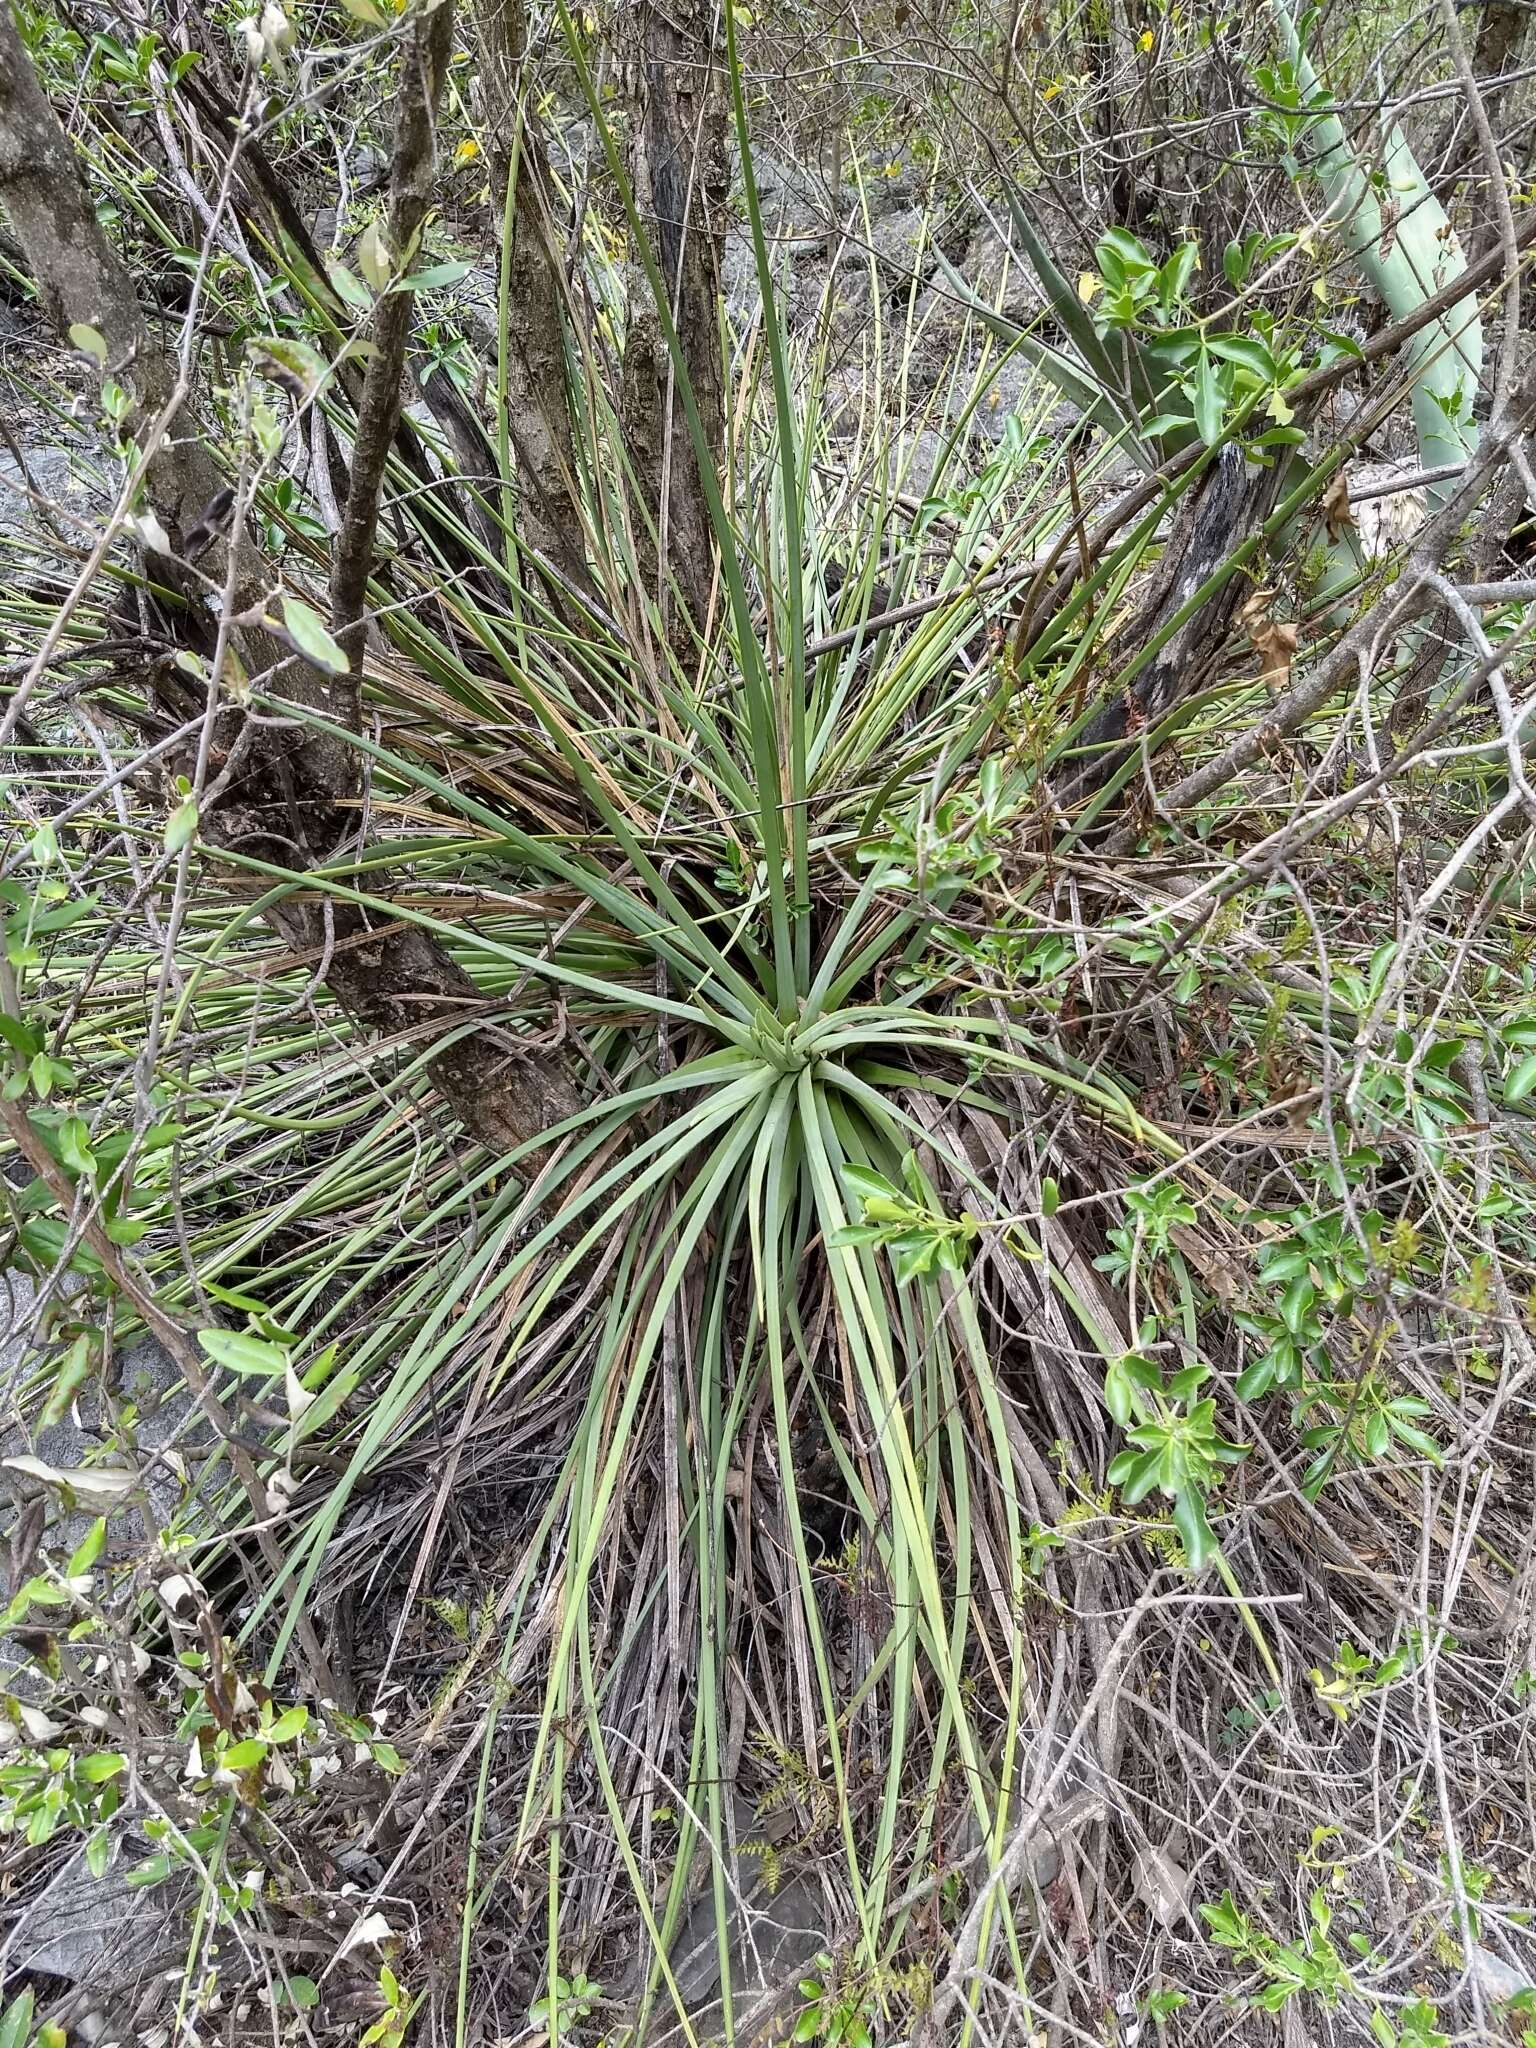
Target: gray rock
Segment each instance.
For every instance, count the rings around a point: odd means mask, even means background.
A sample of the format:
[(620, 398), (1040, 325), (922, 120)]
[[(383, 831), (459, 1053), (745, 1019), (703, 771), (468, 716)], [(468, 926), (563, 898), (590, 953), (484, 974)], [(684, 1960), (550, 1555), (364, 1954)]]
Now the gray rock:
[(865, 377), (861, 366), (855, 362), (828, 369), (821, 387), (820, 423), (831, 446), (851, 457), (859, 438)]
[(347, 160), (347, 173), (355, 193), (359, 194), (371, 191), (386, 181), (390, 170), (390, 158), (384, 150), (363, 143), (355, 149)]
[[(33, 1367), (29, 1357), (34, 1287), (28, 1276), (12, 1271), (0, 1276), (0, 1460), (29, 1455), (61, 1470), (81, 1466), (109, 1440), (113, 1424), (94, 1381), (82, 1388), (74, 1413), (40, 1430), (31, 1427), (22, 1398), (24, 1384)], [(139, 1453), (161, 1449), (179, 1441), (206, 1442), (206, 1428), (173, 1360), (155, 1340), (146, 1336), (119, 1353), (114, 1363), (116, 1399), (134, 1402), (140, 1412), (134, 1433)], [(145, 1483), (146, 1498), (156, 1524), (168, 1523), (180, 1504), (183, 1490), (175, 1474), (163, 1465), (149, 1463)], [(78, 1510), (52, 1521), (47, 1540), (62, 1550), (76, 1546), (90, 1530), (96, 1511)], [(109, 1541), (136, 1542), (143, 1533), (139, 1515), (131, 1507), (109, 1518)], [(38, 1490), (39, 1481), (0, 1467), (0, 1489), (18, 1501)]]
[(196, 1879), (191, 1872), (177, 1873), (154, 1887), (132, 1886), (127, 1874), (152, 1852), (149, 1844), (118, 1837), (113, 1858), (100, 1878), (91, 1876), (83, 1847), (67, 1860), (43, 1890), (18, 1914), (0, 1957), (4, 1972), (39, 1971), (105, 1996), (134, 1989), (184, 1956)]
[(575, 178), (589, 176), (604, 160), (595, 124), (584, 106), (578, 110), (568, 110), (548, 122), (544, 132), (545, 143), (551, 163), (559, 175), (568, 182)]
[(974, 290), (1005, 317), (1025, 326), (1039, 314), (1047, 302), (1026, 259), (1012, 248), (1006, 237), (988, 223), (975, 232), (957, 269)]
[[(1053, 389), (1035, 368), (1019, 354), (1004, 360), (996, 353), (986, 373), (979, 402), (971, 415), (972, 428), (988, 442), (1000, 442), (1010, 417), (1023, 412), (1032, 432), (1043, 433), (1054, 440), (1066, 435), (1081, 417), (1080, 409), (1068, 401), (1053, 397)], [(973, 387), (969, 380), (958, 380), (950, 405), (950, 418), (956, 418), (969, 401)]]
[[(947, 437), (934, 429), (924, 429), (902, 436), (892, 452), (892, 477), (909, 496), (926, 497), (930, 491), (939, 465), (947, 446)], [(953, 486), (962, 472), (952, 459), (946, 474), (946, 483)]]
[(1515, 1966), (1485, 1946), (1474, 1945), (1468, 1956), (1469, 1973), (1484, 1997), (1492, 2002), (1507, 2001), (1536, 1986), (1536, 1965)]
[(891, 291), (908, 287), (914, 275), (923, 276), (931, 267), (930, 244), (930, 217), (924, 208), (914, 205), (895, 210), (880, 218), (872, 219), (868, 236), (869, 251), (878, 270), (882, 287)]
[[(823, 293), (831, 231), (837, 212), (824, 188), (811, 173), (764, 152), (754, 152), (754, 168), (765, 237), (781, 311), (787, 308), (789, 325), (799, 327), (816, 314)], [(757, 317), (761, 301), (760, 283), (751, 232), (746, 220), (744, 193), (738, 188), (733, 209), (735, 216), (726, 234), (722, 263), (722, 286), (733, 325), (739, 333)]]
[[(829, 1946), (828, 1922), (820, 1887), (809, 1877), (791, 1873), (770, 1896), (764, 1881), (765, 1858), (739, 1848), (728, 1869), (726, 1946), (729, 1960), (734, 2022), (738, 2039), (748, 2043), (763, 2033), (779, 2005), (819, 1951)], [(673, 1944), (670, 1964), (695, 2037), (706, 2041), (717, 2037), (723, 2020), (722, 1977), (713, 1885), (707, 1885), (692, 1905)], [(663, 1995), (646, 2035), (647, 2048), (670, 2048), (687, 2038), (670, 2000)], [(753, 1825), (749, 1809), (738, 1803), (738, 1840), (750, 1839)], [(642, 1984), (638, 1972), (627, 1994), (638, 2000)]]
[[(970, 291), (1006, 319), (1023, 328), (1035, 323), (1045, 302), (1027, 264), (996, 229), (985, 224), (975, 233), (955, 268)], [(928, 344), (953, 351), (967, 334), (979, 341), (983, 331), (980, 320), (948, 277), (938, 270), (920, 299), (918, 307)]]
[[(910, 393), (924, 396), (953, 352), (953, 335), (940, 333), (930, 314), (937, 284), (935, 248), (945, 249), (953, 228), (941, 214), (919, 202), (880, 211), (871, 208), (868, 219), (856, 208), (845, 213), (832, 248), (832, 260), (820, 277), (834, 330), (853, 336), (869, 318), (873, 291), (888, 306), (887, 333), (893, 340), (907, 318), (908, 305), (915, 291), (915, 326), (921, 337), (918, 349), (908, 367)], [(811, 278), (802, 274), (801, 300), (808, 301)]]
[(801, 165), (785, 161), (766, 150), (753, 149), (753, 171), (765, 227), (778, 236), (823, 237), (837, 209), (821, 181)]
[(346, 219), (340, 215), (337, 202), (342, 195), (332, 180), (327, 181), (335, 195), (315, 211), (310, 222), (311, 236), (322, 254), (335, 250), (351, 240), (361, 227), (363, 218), (353, 211), (360, 202), (370, 202), (388, 183), (392, 160), (387, 152), (368, 144), (360, 144), (347, 155), (345, 162), (345, 193), (349, 209)]
[[(722, 256), (722, 287), (728, 313), (734, 328), (740, 333), (755, 319), (761, 302), (760, 282), (751, 236), (746, 227), (734, 225), (727, 231)], [(784, 275), (784, 266), (779, 264), (779, 274)]]
[(92, 474), (79, 449), (51, 442), (30, 446), (20, 444), (25, 469), (9, 451), (0, 452), (0, 538), (19, 535), (42, 545), (57, 544), (44, 515), (31, 494), (41, 497), (53, 511), (57, 525), (68, 539), (82, 540), (86, 526), (107, 496), (98, 478)]
[[(759, 1884), (729, 1907), (728, 1945), (733, 1999), (740, 2008), (776, 1990), (789, 1977), (800, 1971), (826, 1942), (825, 1919), (818, 1888), (799, 1878), (790, 1878), (770, 1897)], [(680, 1992), (695, 2016), (718, 1999), (722, 1980), (713, 1898), (708, 1895), (689, 1917), (678, 1944), (673, 1967)]]
[(902, 158), (868, 164), (863, 167), (861, 183), (862, 201), (872, 220), (879, 220), (891, 215), (910, 210), (920, 203), (926, 181), (925, 171)]

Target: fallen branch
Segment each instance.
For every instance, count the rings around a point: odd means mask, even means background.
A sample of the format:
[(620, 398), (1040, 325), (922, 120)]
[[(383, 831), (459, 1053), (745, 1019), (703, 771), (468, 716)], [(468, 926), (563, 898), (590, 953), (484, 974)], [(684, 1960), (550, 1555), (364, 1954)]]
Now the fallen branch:
[(932, 2005), (913, 2041), (937, 2042), (945, 2038), (941, 2023), (961, 1998), (982, 1964), (983, 1937), (995, 1926), (999, 1895), (1004, 1901), (1022, 1880), (1035, 1838), (1050, 1825), (1055, 1798), (1096, 1721), (1099, 1705), (1118, 1681), (1122, 1665), (1148, 1610), (1157, 1602), (1153, 1583), (1148, 1583), (1110, 1644), (1095, 1682), (1050, 1771), (1022, 1813), (1001, 1854), (976, 1895), (955, 1938), (951, 1963), (934, 1994)]

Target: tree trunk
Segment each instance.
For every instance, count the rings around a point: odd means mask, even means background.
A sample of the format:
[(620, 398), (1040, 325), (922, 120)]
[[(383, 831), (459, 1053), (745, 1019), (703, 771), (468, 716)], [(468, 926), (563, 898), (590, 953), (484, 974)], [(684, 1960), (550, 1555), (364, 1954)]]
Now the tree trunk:
[[(718, 473), (724, 447), (724, 395), (719, 323), (722, 254), (728, 189), (724, 103), (715, 72), (713, 0), (677, 0), (675, 13), (656, 0), (626, 0), (623, 56), (629, 119), (629, 172), (639, 218), (655, 258), (711, 460)], [(637, 263), (633, 270), (622, 382), (623, 422), (628, 451), (660, 544), (653, 551), (647, 535), (639, 535), (643, 573), (668, 618), (675, 616), (674, 596), (702, 627), (713, 578), (713, 532), (676, 371), (649, 285)]]
[[(369, 338), (371, 347), (358, 408), (350, 477), (332, 568), (332, 629), (348, 656), (348, 698), (344, 723), (352, 730), (360, 729), (368, 582), (372, 568), (385, 470), (400, 419), (412, 313), (410, 291), (383, 291), (374, 309)], [(430, 12), (417, 12), (402, 51), (402, 73), (387, 219), (387, 258), (397, 277), (408, 275), (417, 262), (420, 239), (432, 204), (436, 179), (436, 114), (452, 50), (453, 10), (450, 0), (443, 0)]]
[[(1075, 743), (1084, 753), (1066, 764), (1052, 792), (1061, 811), (1069, 813), (1093, 794), (1141, 747), (1141, 735), (1161, 722), (1178, 704), (1203, 689), (1213, 675), (1247, 587), (1242, 577), (1233, 574), (1180, 626), (1128, 686), (1103, 704)], [(1148, 593), (1141, 609), (1148, 622), (1139, 642), (1149, 644), (1234, 554), (1270, 511), (1281, 474), (1280, 465), (1250, 476), (1239, 449), (1223, 447), (1205, 477), (1184, 502), (1169, 538), (1158, 588)]]
[[(322, 297), (329, 289), (326, 264), (296, 203), (266, 156), (256, 135), (245, 132), (236, 100), (229, 97), (220, 82), (200, 64), (184, 75), (178, 88), (195, 107), (205, 127), (205, 140), (222, 153), (224, 164), (232, 167), (231, 200), (248, 231), (264, 239), (276, 231), (288, 239)], [(396, 424), (395, 452), (423, 487), (416, 503), (433, 525), (435, 544), (457, 574), (476, 574), (476, 558), (457, 535), (456, 522), (483, 533), (472, 494), (453, 490), (442, 476), (435, 475), (411, 418), (403, 413)], [(336, 369), (336, 384), (355, 407), (360, 401), (364, 374), (358, 362), (346, 361)], [(467, 474), (480, 474), (485, 468), (483, 447), (466, 450), (456, 432), (446, 426)], [(442, 426), (438, 396), (429, 386), (429, 401)]]
[[(174, 628), (192, 647), (210, 652), (209, 592), (231, 589), (235, 613), (260, 615), (268, 592), (263, 565), (230, 501), (219, 464), (200, 432), (175, 360), (160, 347), (141, 312), (131, 278), (98, 223), (72, 151), (34, 74), (9, 8), (0, 3), (0, 196), (50, 318), (63, 337), (79, 325), (101, 334), (109, 371), (134, 397), (133, 431), (148, 452), (145, 496), (168, 539), (168, 552), (151, 556), (152, 575), (186, 600)], [(432, 1066), (435, 1084), (473, 1138), (500, 1152), (531, 1139), (579, 1106), (564, 1068), (544, 1055), (520, 1056), (481, 1024), (487, 999), (430, 934), (325, 897), (318, 887), (312, 901), (296, 896), (269, 912), (269, 923), (297, 950), (324, 961), (326, 983), (360, 1028), (371, 1033), (438, 1028), (448, 1039)], [(216, 710), (211, 763), (216, 775), (200, 828), (210, 845), (257, 852), (299, 869), (331, 854), (355, 822), (362, 775), (354, 749), (327, 736), (250, 723), (227, 704)], [(281, 663), (282, 691), (296, 709), (347, 725), (355, 709), (352, 677), (330, 678), (299, 661), (262, 626), (241, 624), (234, 637), (248, 675), (259, 683)], [(422, 38), (439, 33), (451, 0), (419, 14), (406, 45), (402, 137), (420, 136), (423, 94), (438, 75)], [(389, 430), (393, 416), (383, 394), (376, 394), (374, 430)], [(195, 564), (186, 558), (192, 534), (199, 536)]]
[[(1495, 136), (1501, 139), (1515, 130), (1522, 109), (1529, 99), (1529, 84), (1520, 78), (1525, 64), (1531, 17), (1524, 0), (1482, 0), (1471, 60)], [(1457, 182), (1480, 165), (1474, 128), (1463, 95), (1454, 98), (1438, 144), (1424, 160), (1429, 164), (1440, 158), (1439, 168), (1432, 172), (1431, 185), (1436, 196), (1448, 208)], [(1492, 210), (1485, 202), (1477, 208), (1479, 245), (1485, 240)], [(1529, 161), (1529, 145), (1520, 152)]]
[(493, 207), (504, 207), (512, 186), (507, 266), (508, 302), (507, 426), (522, 488), (520, 509), (524, 536), (578, 589), (587, 583), (584, 530), (572, 420), (564, 316), (569, 295), (550, 206), (551, 184), (544, 141), (533, 108), (533, 77), (524, 0), (476, 0)]

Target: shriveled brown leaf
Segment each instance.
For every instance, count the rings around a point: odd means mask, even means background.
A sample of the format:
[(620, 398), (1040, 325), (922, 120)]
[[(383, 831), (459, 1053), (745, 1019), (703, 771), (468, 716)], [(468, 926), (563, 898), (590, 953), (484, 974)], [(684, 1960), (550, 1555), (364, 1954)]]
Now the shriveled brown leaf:
[(1147, 1847), (1138, 1851), (1135, 1858), (1135, 1893), (1149, 1908), (1160, 1925), (1168, 1929), (1181, 1920), (1191, 1919), (1190, 1906), (1193, 1884), (1189, 1874), (1171, 1853), (1168, 1843), (1160, 1847)]
[(1187, 1226), (1174, 1225), (1170, 1233), (1173, 1241), (1220, 1301), (1231, 1302), (1240, 1298), (1250, 1277), (1241, 1264), (1232, 1258), (1228, 1252), (1202, 1232)]
[(1379, 245), (1379, 257), (1383, 262), (1389, 259), (1395, 246), (1401, 214), (1401, 205), (1395, 197), (1388, 196), (1381, 206), (1382, 230)]
[(1270, 622), (1261, 635), (1254, 635), (1253, 643), (1261, 659), (1261, 679), (1272, 693), (1278, 694), (1289, 685), (1292, 663), (1298, 646), (1299, 632), (1296, 624)]
[(1357, 523), (1351, 506), (1346, 478), (1341, 469), (1332, 478), (1321, 500), (1321, 509), (1329, 539), (1337, 545), (1346, 529), (1354, 529)]
[(1299, 640), (1299, 628), (1293, 623), (1276, 621), (1270, 616), (1269, 607), (1274, 595), (1273, 591), (1262, 589), (1254, 592), (1245, 602), (1238, 615), (1238, 620), (1260, 660), (1260, 678), (1272, 695), (1283, 691), (1289, 684), (1291, 668)]

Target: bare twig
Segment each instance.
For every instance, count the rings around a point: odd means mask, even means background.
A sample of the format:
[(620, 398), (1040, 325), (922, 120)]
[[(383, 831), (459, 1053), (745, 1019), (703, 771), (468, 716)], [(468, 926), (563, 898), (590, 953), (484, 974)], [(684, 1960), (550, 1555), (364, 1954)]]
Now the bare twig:
[(402, 48), (399, 104), (388, 213), (388, 262), (394, 274), (378, 300), (371, 335), (372, 345), (359, 406), (350, 480), (335, 550), (332, 575), (333, 632), (349, 658), (349, 689), (340, 722), (354, 729), (360, 718), (365, 606), (385, 469), (399, 422), (407, 347), (414, 312), (409, 280), (434, 194), (436, 112), (453, 44), (453, 0), (438, 0), (437, 6), (412, 10)]

